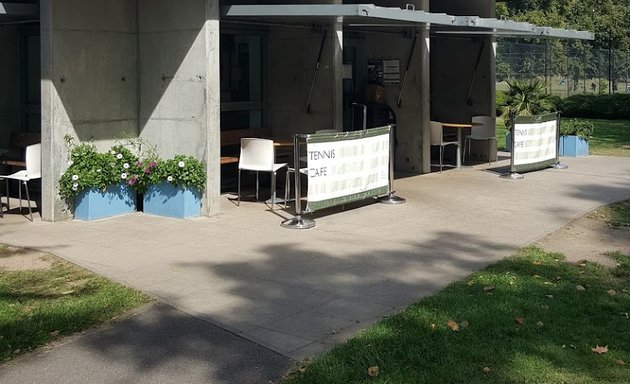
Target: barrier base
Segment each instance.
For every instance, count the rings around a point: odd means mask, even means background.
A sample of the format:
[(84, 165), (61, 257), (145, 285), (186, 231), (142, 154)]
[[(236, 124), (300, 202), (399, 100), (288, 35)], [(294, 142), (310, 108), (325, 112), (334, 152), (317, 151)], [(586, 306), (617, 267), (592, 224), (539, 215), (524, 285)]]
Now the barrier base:
[(404, 204), (406, 203), (406, 199), (394, 195), (394, 193), (391, 193), (387, 196), (383, 197), (379, 199), (378, 200), (379, 203), (389, 205), (399, 205)]
[(315, 227), (316, 224), (314, 220), (306, 219), (301, 216), (296, 216), (296, 217), (284, 221), (280, 224), (283, 228), (294, 229), (309, 229)]
[(550, 167), (557, 169), (568, 169), (568, 166), (560, 162), (558, 162)]
[(524, 176), (518, 173), (514, 172), (507, 172), (505, 173), (500, 175), (501, 178), (506, 178), (514, 180), (517, 180), (524, 179)]

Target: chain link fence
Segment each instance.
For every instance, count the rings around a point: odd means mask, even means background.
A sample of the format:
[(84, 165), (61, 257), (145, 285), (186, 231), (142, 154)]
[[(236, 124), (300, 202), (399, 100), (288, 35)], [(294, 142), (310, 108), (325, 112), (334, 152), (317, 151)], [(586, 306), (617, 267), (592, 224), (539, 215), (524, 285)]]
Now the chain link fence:
[(497, 44), (497, 91), (503, 91), (508, 88), (506, 81), (513, 79), (538, 79), (545, 80), (549, 94), (565, 97), (575, 94), (591, 94), (630, 93), (630, 51), (599, 49), (592, 48), (586, 44), (575, 47), (568, 47), (559, 41), (544, 41), (538, 44), (499, 40)]

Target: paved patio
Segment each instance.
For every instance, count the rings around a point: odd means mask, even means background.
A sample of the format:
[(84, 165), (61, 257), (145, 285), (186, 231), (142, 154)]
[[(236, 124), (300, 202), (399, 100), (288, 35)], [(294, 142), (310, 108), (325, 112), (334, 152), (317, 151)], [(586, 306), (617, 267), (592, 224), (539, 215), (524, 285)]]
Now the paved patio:
[(7, 214), (0, 222), (0, 242), (44, 249), (96, 272), (144, 291), (179, 310), (216, 325), (288, 357), (299, 360), (326, 350), (368, 325), (441, 288), (456, 279), (510, 254), (598, 206), (630, 198), (630, 158), (591, 157), (562, 160), (571, 167), (566, 170), (551, 169), (527, 174), (524, 180), (506, 180), (480, 166), (398, 179), (395, 184), (398, 195), (407, 198), (407, 204), (399, 206), (372, 204), (315, 218), (318, 226), (305, 232), (280, 228), (280, 222), (291, 215), (281, 210), (272, 212), (262, 203), (245, 202), (239, 208), (226, 198), (222, 202), (223, 214), (216, 217), (179, 220), (138, 214), (92, 222), (31, 223), (19, 215)]

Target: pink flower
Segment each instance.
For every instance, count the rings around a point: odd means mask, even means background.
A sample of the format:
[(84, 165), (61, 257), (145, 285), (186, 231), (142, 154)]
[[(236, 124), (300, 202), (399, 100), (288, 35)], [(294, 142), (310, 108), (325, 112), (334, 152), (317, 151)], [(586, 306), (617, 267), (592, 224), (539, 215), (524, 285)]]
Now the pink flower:
[(144, 173), (146, 174), (150, 174), (151, 173), (151, 169), (148, 167), (144, 169)]
[(156, 167), (157, 166), (157, 162), (156, 161), (152, 161), (154, 162), (151, 162), (149, 166), (152, 168)]
[(132, 186), (136, 184), (138, 179), (136, 178), (138, 177), (134, 176), (128, 180), (128, 184)]

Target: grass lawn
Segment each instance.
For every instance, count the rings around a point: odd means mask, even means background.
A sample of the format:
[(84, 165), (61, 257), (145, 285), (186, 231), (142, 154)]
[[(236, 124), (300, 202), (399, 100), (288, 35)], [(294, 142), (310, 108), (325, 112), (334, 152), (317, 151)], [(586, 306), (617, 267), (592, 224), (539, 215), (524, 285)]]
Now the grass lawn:
[[(589, 119), (584, 119), (593, 123), (594, 127), (594, 134), (589, 143), (590, 154), (597, 155), (630, 157), (630, 121), (626, 120), (611, 120)], [(497, 118), (497, 146), (499, 150), (505, 150), (505, 135), (507, 131), (502, 119)], [(568, 121), (570, 118), (564, 118), (563, 121)]]
[[(630, 255), (612, 254), (619, 265), (612, 271), (589, 261), (576, 265), (565, 263), (563, 255), (545, 252), (538, 248), (530, 247), (522, 250), (516, 255), (488, 267), (409, 307), (398, 315), (390, 317), (362, 332), (352, 339), (302, 367), (285, 380), (285, 384), (318, 383), (475, 383), (616, 384), (630, 384)], [(630, 221), (629, 201), (603, 210), (602, 217), (624, 222)], [(592, 351), (598, 347), (607, 347), (606, 352), (600, 354)]]
[[(21, 268), (15, 270), (0, 268), (0, 361), (4, 361), (49, 342), (59, 337), (89, 328), (112, 319), (126, 311), (149, 301), (148, 297), (137, 291), (120, 285), (52, 256), (48, 255), (38, 259), (37, 269)], [(0, 244), (0, 261), (19, 257), (29, 251)]]

